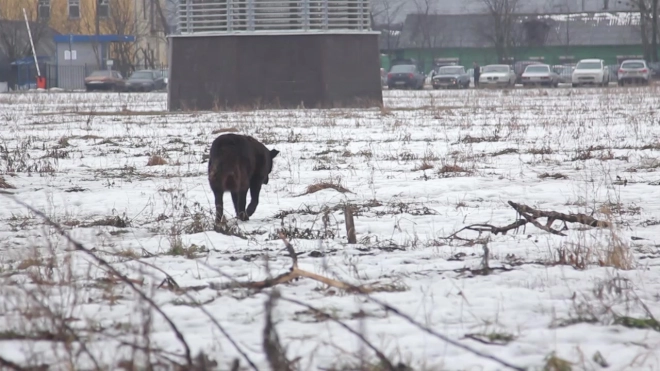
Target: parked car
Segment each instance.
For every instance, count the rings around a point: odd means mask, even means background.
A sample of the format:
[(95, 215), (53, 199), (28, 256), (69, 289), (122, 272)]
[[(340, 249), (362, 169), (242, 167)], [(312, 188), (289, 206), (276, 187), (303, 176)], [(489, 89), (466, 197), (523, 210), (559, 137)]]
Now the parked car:
[(479, 84), (483, 86), (493, 86), (498, 87), (503, 86), (508, 87), (512, 87), (515, 85), (516, 77), (515, 73), (510, 65), (500, 64), (498, 65), (490, 65), (484, 66), (481, 70), (481, 74), (479, 80)]
[(605, 65), (603, 60), (599, 59), (585, 59), (579, 61), (574, 70), (572, 76), (572, 86), (577, 87), (583, 85), (593, 85), (608, 86), (610, 79), (609, 67)]
[(559, 76), (553, 71), (549, 65), (545, 64), (535, 64), (531, 65), (528, 65), (525, 70), (522, 74), (522, 82), (523, 86), (542, 85), (553, 87), (557, 87), (559, 83)]
[(125, 91), (126, 84), (122, 76), (118, 71), (108, 70), (98, 70), (93, 72), (83, 80), (87, 91), (100, 90)]
[(551, 69), (558, 75), (559, 83), (567, 83), (565, 84), (571, 83), (572, 73), (574, 69), (572, 66), (564, 65), (556, 65)]
[(618, 85), (621, 86), (625, 85), (627, 83), (639, 83), (648, 84), (650, 79), (651, 72), (644, 60), (625, 60), (621, 65), (618, 70)]
[(425, 79), (425, 75), (421, 73), (417, 66), (413, 64), (398, 64), (391, 67), (390, 71), (387, 76), (387, 84), (389, 89), (400, 88), (423, 89)]
[(470, 81), (470, 87), (474, 87), (474, 68), (471, 68), (466, 71), (468, 72), (466, 72), (469, 77)]
[(453, 62), (447, 62), (445, 63), (435, 63), (430, 72), (429, 73), (430, 77), (431, 75), (431, 79), (438, 73), (440, 69), (446, 66), (456, 66), (457, 64)]
[(649, 62), (647, 64), (650, 70), (651, 75), (650, 76), (651, 79), (655, 79), (660, 78), (660, 62)]
[(128, 79), (126, 82), (127, 90), (132, 91), (150, 91), (164, 89), (165, 85), (163, 75), (157, 71), (151, 70), (140, 70), (134, 72)]
[(163, 81), (166, 88), (168, 84), (168, 82), (169, 70), (167, 69), (161, 69), (160, 72), (163, 79)]
[(542, 64), (541, 62), (528, 60), (529, 61), (521, 61), (515, 62), (513, 66), (513, 70), (516, 76), (516, 83), (518, 84), (522, 83), (522, 75), (525, 70), (529, 65)]
[(463, 66), (455, 66), (444, 66), (438, 69), (437, 73), (432, 78), (432, 85), (434, 89), (445, 88), (469, 88), (470, 83), (470, 79)]

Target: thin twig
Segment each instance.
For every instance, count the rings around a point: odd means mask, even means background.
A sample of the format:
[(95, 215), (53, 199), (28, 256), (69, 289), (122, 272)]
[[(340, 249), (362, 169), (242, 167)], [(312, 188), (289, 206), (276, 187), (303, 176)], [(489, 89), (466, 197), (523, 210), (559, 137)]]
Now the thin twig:
[(364, 335), (354, 330), (344, 323), (338, 319), (333, 316), (326, 313), (310, 305), (295, 299), (280, 296), (280, 300), (286, 301), (305, 307), (314, 312), (322, 315), (332, 321), (336, 323), (349, 332), (354, 335), (364, 343), (368, 347), (373, 350), (376, 355), (382, 364), (387, 370), (392, 371), (398, 371), (395, 367), (390, 361), (383, 353), (364, 337)]
[(3, 370), (5, 367), (11, 370), (18, 371), (26, 371), (27, 369), (19, 365), (0, 356), (0, 366), (3, 366)]

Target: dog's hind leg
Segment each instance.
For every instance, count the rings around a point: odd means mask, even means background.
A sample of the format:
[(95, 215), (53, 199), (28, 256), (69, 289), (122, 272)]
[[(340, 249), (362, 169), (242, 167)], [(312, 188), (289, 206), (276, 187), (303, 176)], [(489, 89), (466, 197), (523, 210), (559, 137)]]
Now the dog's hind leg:
[(239, 205), (239, 192), (232, 191), (231, 193), (232, 201), (233, 203), (236, 216), (239, 217), (240, 212)]
[(252, 184), (250, 186), (250, 193), (251, 199), (250, 203), (247, 208), (247, 214), (248, 216), (252, 216), (256, 210), (257, 207), (259, 202), (259, 197), (261, 186), (262, 184), (260, 180), (258, 181), (252, 181)]
[(250, 220), (249, 219), (249, 217), (245, 210), (246, 208), (246, 201), (248, 189), (245, 190), (242, 190), (238, 192), (239, 209), (238, 214), (238, 219), (244, 221)]
[(215, 230), (218, 231), (222, 229), (223, 223), (223, 212), (224, 214), (223, 205), (223, 198), (224, 190), (213, 187), (212, 190), (214, 194), (215, 202)]

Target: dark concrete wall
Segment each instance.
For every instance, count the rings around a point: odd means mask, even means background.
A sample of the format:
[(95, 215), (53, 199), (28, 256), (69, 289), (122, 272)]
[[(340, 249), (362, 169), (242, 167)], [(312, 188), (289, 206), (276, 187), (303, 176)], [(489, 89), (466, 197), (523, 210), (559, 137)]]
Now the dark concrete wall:
[(284, 108), (298, 107), (302, 102), (306, 108), (321, 107), (374, 106), (382, 103), (379, 69), (380, 63), (376, 34), (316, 34), (312, 35), (269, 35), (173, 37), (170, 44), (171, 52), (168, 103), (169, 110), (196, 110), (275, 107)]

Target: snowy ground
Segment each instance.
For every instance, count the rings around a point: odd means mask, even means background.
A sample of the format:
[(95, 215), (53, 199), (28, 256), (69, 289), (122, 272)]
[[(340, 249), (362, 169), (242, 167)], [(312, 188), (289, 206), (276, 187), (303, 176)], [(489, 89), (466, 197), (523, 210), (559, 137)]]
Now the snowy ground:
[[(287, 355), (302, 370), (347, 370), (363, 361), (378, 371), (376, 354), (334, 320), (346, 324), (363, 335), (390, 360), (420, 370), (494, 370), (506, 367), (443, 342), (369, 299), (385, 302), (427, 327), (462, 344), (527, 369), (660, 369), (660, 314), (660, 176), (655, 172), (660, 166), (660, 88), (609, 88), (494, 91), (385, 91), (385, 109), (355, 110), (303, 110), (166, 114), (164, 94), (40, 93), (0, 96), (0, 175), (12, 188), (0, 189), (0, 358), (22, 364), (50, 364), (53, 369), (93, 369), (95, 363), (116, 369), (149, 353), (151, 362), (181, 361), (184, 348), (163, 316), (88, 254), (78, 252), (39, 217), (12, 199), (26, 202), (59, 224), (76, 240), (108, 262), (161, 308), (183, 335), (194, 356), (202, 351), (225, 371), (237, 357), (242, 369), (252, 369), (237, 348), (260, 369), (269, 369), (263, 349), (265, 306), (270, 290), (255, 292), (229, 285), (232, 281), (255, 281), (288, 271), (291, 265), (277, 231), (285, 231), (299, 255), (300, 268), (343, 281), (377, 287), (369, 297), (351, 294), (305, 279), (277, 286), (281, 297), (273, 312), (275, 327)], [(260, 205), (250, 221), (237, 223), (239, 237), (212, 232), (212, 196), (206, 178), (206, 155), (215, 136), (233, 130), (254, 136), (279, 152), (269, 184), (263, 187)], [(615, 223), (614, 228), (594, 228), (570, 222), (563, 238), (529, 225), (504, 235), (463, 231), (455, 238), (445, 238), (468, 224), (486, 223), (501, 227), (518, 219), (508, 200), (543, 210), (584, 214)], [(345, 202), (355, 204), (358, 245), (347, 244), (342, 207)], [(331, 188), (308, 194), (308, 186), (322, 182), (347, 189), (344, 193)], [(300, 300), (327, 313), (322, 316), (285, 299)], [(229, 222), (236, 224), (229, 194), (224, 203)], [(483, 268), (484, 243), (489, 248), (489, 275)], [(177, 282), (179, 290), (167, 289), (165, 271)], [(166, 165), (146, 166), (153, 156), (163, 157)]]

